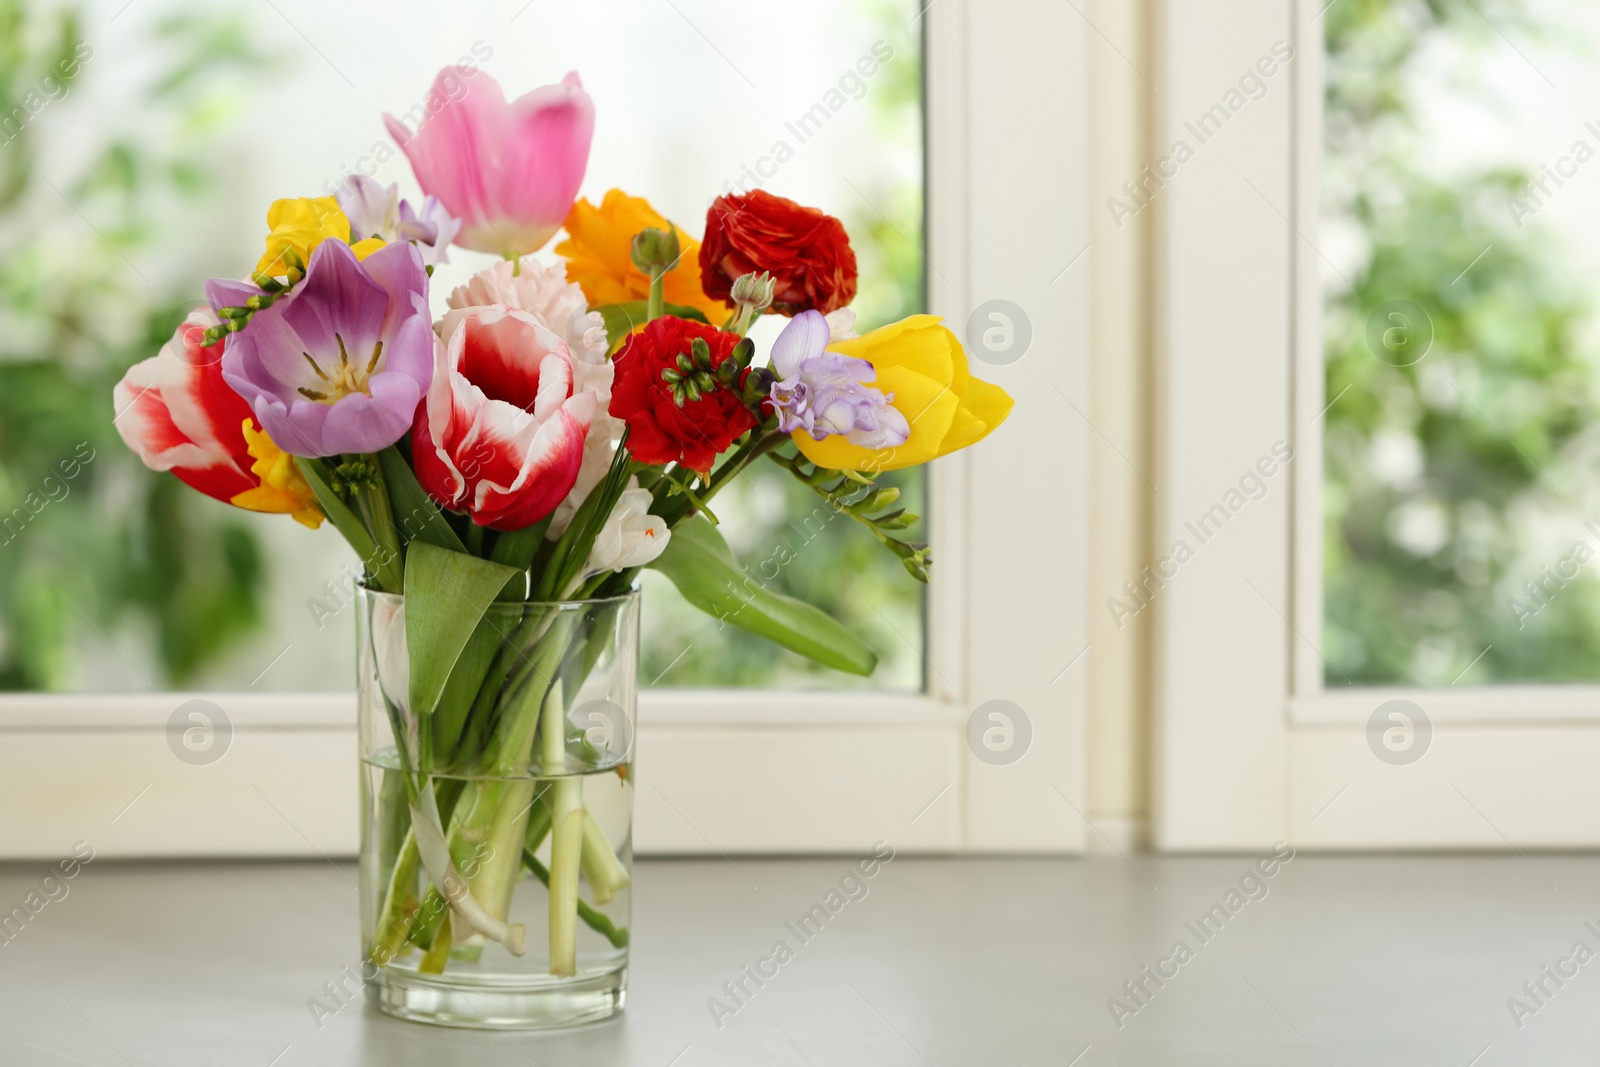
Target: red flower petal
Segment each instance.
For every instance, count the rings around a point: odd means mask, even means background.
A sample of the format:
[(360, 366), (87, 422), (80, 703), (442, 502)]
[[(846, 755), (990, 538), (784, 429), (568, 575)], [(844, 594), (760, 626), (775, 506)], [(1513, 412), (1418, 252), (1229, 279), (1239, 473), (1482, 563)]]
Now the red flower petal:
[(812, 308), (827, 313), (849, 304), (857, 290), (857, 264), (842, 222), (822, 212), (758, 189), (748, 194), (716, 198), (708, 212), (705, 237), (700, 250), (702, 286), (708, 296), (730, 302), (731, 285), (743, 273), (769, 271), (775, 279), (774, 310), (790, 316)]

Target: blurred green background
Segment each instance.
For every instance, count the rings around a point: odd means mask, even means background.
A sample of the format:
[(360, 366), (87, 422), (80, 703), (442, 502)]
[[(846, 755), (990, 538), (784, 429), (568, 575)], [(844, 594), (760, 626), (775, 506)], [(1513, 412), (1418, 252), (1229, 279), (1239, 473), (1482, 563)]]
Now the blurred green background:
[[(1578, 564), (1575, 545), (1600, 555), (1600, 537), (1584, 526), (1600, 512), (1594, 505), (1597, 344), (1588, 233), (1572, 233), (1545, 214), (1520, 219), (1509, 203), (1542, 173), (1536, 162), (1566, 150), (1582, 130), (1584, 96), (1573, 91), (1577, 67), (1591, 52), (1598, 20), (1580, 5), (1525, 0), (1343, 0), (1326, 11), (1327, 81), (1322, 245), (1343, 272), (1327, 272), (1326, 344), (1324, 638), (1327, 684), (1398, 683), (1437, 685), (1535, 680), (1574, 681), (1600, 678), (1600, 566)], [(1450, 145), (1478, 148), (1571, 102), (1558, 139), (1530, 132), (1508, 152), (1450, 153)], [(1423, 311), (1394, 320), (1380, 313), (1378, 346), (1369, 343), (1369, 322), (1383, 304), (1407, 300)], [(1567, 190), (1561, 208), (1573, 208), (1584, 193)], [(1556, 72), (1567, 91), (1558, 95), (1548, 72)], [(1431, 325), (1432, 349), (1420, 355)]]
[[(129, 365), (154, 354), (199, 295), (202, 280), (255, 253), (232, 238), (259, 229), (227, 216), (228, 142), (246, 93), (267, 93), (307, 59), (260, 43), (238, 11), (198, 7), (148, 23), (135, 79), (124, 87), (141, 113), (140, 133), (85, 122), (72, 130), (70, 152), (50, 152), (63, 135), (40, 136), (84, 83), (112, 73), (90, 53), (69, 83), (55, 74), (84, 39), (84, 11), (72, 6), (0, 0), (0, 108), (0, 200), (0, 522), (0, 611), (0, 690), (104, 689), (106, 677), (155, 688), (207, 685), (245, 689), (272, 651), (243, 662), (241, 650), (278, 647), (267, 605), (301, 536), (283, 518), (238, 512), (144, 469), (122, 444), (112, 424), (111, 388)], [(752, 566), (785, 544), (796, 557), (771, 583), (834, 614), (866, 638), (883, 659), (874, 679), (850, 679), (711, 620), (683, 604), (667, 584), (647, 579), (642, 681), (674, 686), (861, 686), (918, 689), (922, 686), (923, 591), (865, 530), (838, 520), (812, 538), (798, 523), (819, 501), (774, 465), (719, 498), (718, 513), (737, 552)], [(858, 0), (859, 18), (897, 50), (862, 102), (886, 153), (919, 160), (915, 174), (867, 167), (853, 174), (866, 202), (837, 206), (852, 236), (862, 270), (858, 328), (865, 330), (923, 308), (920, 46), (908, 4)], [(345, 678), (297, 678), (290, 658), (267, 688), (326, 688), (347, 685)], [(916, 473), (897, 480), (912, 511), (923, 511), (922, 477)], [(364, 129), (351, 135), (352, 154), (371, 140)], [(318, 561), (316, 576), (337, 574), (336, 566)], [(69, 479), (60, 464), (80, 459)]]

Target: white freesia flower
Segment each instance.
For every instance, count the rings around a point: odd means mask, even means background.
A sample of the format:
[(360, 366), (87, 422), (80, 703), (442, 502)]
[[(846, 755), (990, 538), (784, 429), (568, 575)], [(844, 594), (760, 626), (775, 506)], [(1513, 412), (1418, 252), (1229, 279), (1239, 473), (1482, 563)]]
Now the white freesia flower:
[(860, 335), (854, 330), (856, 316), (853, 310), (846, 308), (839, 308), (825, 316), (830, 335), (829, 343), (855, 338)]
[(652, 501), (652, 493), (639, 487), (636, 477), (621, 496), (596, 539), (585, 565), (584, 574), (590, 575), (607, 571), (618, 571), (647, 564), (659, 556), (670, 540), (670, 531), (664, 520), (648, 511)]

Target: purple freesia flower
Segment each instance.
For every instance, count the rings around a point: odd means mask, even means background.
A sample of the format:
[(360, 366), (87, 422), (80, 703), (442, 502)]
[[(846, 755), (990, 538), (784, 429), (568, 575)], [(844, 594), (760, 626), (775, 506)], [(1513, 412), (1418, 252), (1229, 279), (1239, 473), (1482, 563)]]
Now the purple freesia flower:
[(384, 234), (393, 232), (399, 197), (397, 183), (385, 187), (374, 179), (359, 175), (350, 175), (334, 194), (340, 208), (350, 222), (353, 240), (360, 240), (374, 235), (392, 241)]
[(386, 188), (372, 178), (352, 174), (337, 191), (336, 198), (351, 224), (353, 241), (375, 236), (388, 243), (407, 241), (415, 243), (426, 266), (448, 262), (447, 249), (461, 228), (461, 221), (452, 217), (435, 196), (427, 195), (419, 209), (399, 197), (398, 184), (391, 184)]
[(868, 448), (893, 448), (905, 443), (911, 431), (903, 414), (889, 403), (893, 397), (865, 384), (876, 379), (876, 370), (869, 361), (825, 351), (830, 339), (830, 324), (821, 312), (810, 309), (794, 317), (778, 337), (771, 350), (770, 367), (779, 379), (771, 386), (770, 397), (777, 414), (779, 430), (789, 434), (801, 429), (818, 441), (832, 435), (843, 435), (853, 445)]
[[(227, 338), (222, 364), (224, 380), (247, 401), (266, 432), (287, 453), (310, 457), (377, 452), (405, 435), (433, 376), (435, 339), (428, 309), (428, 279), (419, 251), (407, 242), (386, 245), (360, 262), (345, 242), (329, 237), (314, 249), (304, 279), (287, 295), (253, 315), (247, 327)], [(223, 280), (208, 283), (207, 294), (215, 307), (239, 305), (240, 283)]]

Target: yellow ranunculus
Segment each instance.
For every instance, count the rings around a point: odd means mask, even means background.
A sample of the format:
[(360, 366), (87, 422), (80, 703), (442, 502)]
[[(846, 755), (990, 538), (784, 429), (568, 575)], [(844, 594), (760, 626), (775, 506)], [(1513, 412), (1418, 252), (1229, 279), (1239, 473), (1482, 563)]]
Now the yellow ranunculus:
[(1013, 405), (1013, 400), (1002, 388), (971, 376), (961, 343), (936, 315), (915, 315), (855, 338), (829, 343), (828, 350), (869, 361), (878, 374), (871, 385), (893, 396), (892, 405), (906, 417), (910, 428), (909, 440), (897, 448), (871, 449), (854, 445), (837, 434), (818, 441), (802, 430), (792, 435), (799, 449), (814, 464), (836, 470), (881, 471), (914, 466), (976, 443), (1005, 420)]
[[(351, 235), (350, 223), (334, 197), (280, 199), (272, 203), (267, 214), (269, 230), (265, 250), (256, 267), (256, 272), (274, 277), (286, 277), (291, 267), (285, 251), (292, 251), (302, 269), (308, 263), (312, 252), (323, 240), (331, 237), (347, 242)], [(351, 246), (359, 261), (385, 245), (379, 238), (367, 238)]]
[[(608, 190), (598, 209), (583, 198), (575, 202), (564, 223), (568, 238), (555, 246), (554, 253), (567, 259), (567, 278), (580, 286), (591, 306), (648, 299), (650, 277), (633, 265), (629, 251), (633, 237), (644, 229), (667, 230), (671, 224), (643, 198), (628, 196), (619, 189)], [(713, 325), (721, 326), (732, 310), (727, 304), (707, 297), (701, 289), (698, 255), (700, 243), (676, 227), (682, 251), (676, 266), (663, 276), (664, 302), (692, 307), (701, 311)]]
[(251, 418), (243, 421), (242, 428), (249, 455), (255, 459), (250, 471), (261, 481), (259, 486), (236, 495), (229, 502), (235, 506), (258, 512), (291, 514), (295, 520), (312, 529), (319, 527), (324, 516), (308, 483), (294, 463), (293, 457), (281, 451), (265, 432), (255, 430)]

